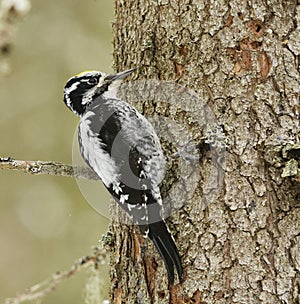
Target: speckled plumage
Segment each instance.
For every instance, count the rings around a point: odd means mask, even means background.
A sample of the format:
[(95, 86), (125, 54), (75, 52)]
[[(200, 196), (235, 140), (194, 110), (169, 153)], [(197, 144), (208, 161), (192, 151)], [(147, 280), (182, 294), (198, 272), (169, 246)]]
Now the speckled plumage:
[(160, 146), (159, 140), (151, 124), (138, 112), (123, 101), (116, 99), (105, 99), (99, 96), (86, 108), (86, 112), (82, 115), (79, 126), (79, 134), (80, 150), (83, 158), (102, 180), (106, 187), (133, 219), (134, 223), (139, 225), (143, 225), (149, 221), (156, 221), (160, 219), (156, 218), (149, 219), (147, 204), (150, 198), (161, 206), (161, 200), (158, 186), (164, 177), (165, 165), (165, 159)]
[(182, 268), (179, 253), (171, 235), (168, 230), (166, 225), (161, 216), (162, 206), (162, 200), (160, 194), (159, 185), (165, 175), (165, 160), (157, 134), (149, 121), (134, 108), (127, 103), (115, 97), (115, 83), (134, 71), (130, 70), (114, 75), (108, 75), (95, 71), (90, 71), (76, 75), (67, 82), (64, 92), (64, 101), (71, 110), (80, 117), (78, 137), (81, 154), (86, 162), (99, 177), (114, 198), (132, 219), (134, 224), (138, 224), (143, 235), (151, 238), (164, 261), (168, 272), (170, 283), (174, 283), (174, 266), (181, 280), (182, 278)]

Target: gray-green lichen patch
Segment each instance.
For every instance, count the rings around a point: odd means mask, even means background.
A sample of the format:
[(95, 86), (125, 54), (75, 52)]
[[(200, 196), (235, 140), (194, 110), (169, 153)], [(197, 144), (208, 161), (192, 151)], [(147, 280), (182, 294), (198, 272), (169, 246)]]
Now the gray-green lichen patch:
[(284, 167), (281, 175), (283, 178), (288, 177), (294, 177), (299, 175), (300, 174), (300, 170), (298, 166), (299, 166), (298, 161), (294, 160), (296, 159), (291, 159), (286, 163)]

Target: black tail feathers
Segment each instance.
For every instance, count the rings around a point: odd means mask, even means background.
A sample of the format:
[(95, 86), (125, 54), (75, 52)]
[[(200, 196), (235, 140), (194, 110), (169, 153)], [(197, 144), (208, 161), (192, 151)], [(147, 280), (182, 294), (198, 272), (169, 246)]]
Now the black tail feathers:
[(167, 270), (170, 284), (174, 285), (174, 267), (175, 267), (180, 281), (181, 283), (183, 274), (183, 269), (180, 256), (178, 250), (174, 241), (166, 225), (163, 221), (159, 221), (151, 224), (149, 224), (149, 235), (150, 239), (154, 242), (155, 246), (163, 260)]

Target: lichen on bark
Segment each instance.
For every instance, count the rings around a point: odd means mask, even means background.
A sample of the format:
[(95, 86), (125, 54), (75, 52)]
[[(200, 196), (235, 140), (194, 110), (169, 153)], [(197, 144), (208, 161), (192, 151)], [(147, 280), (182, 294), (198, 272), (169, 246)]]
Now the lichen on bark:
[[(138, 78), (172, 81), (196, 92), (198, 97), (211, 109), (226, 138), (226, 161), (224, 181), (221, 189), (214, 201), (203, 208), (200, 202), (205, 194), (203, 182), (212, 162), (210, 148), (200, 156), (198, 171), (200, 177), (196, 187), (181, 209), (171, 215), (170, 225), (182, 255), (186, 275), (182, 285), (168, 288), (165, 271), (161, 261), (150, 243), (144, 255), (148, 261), (153, 256), (158, 267), (153, 270), (156, 283), (149, 293), (149, 284), (145, 278), (143, 263), (132, 254), (132, 230), (116, 223), (111, 229), (118, 237), (111, 256), (112, 297), (114, 303), (189, 303), (193, 297), (199, 303), (296, 303), (299, 299), (299, 241), (300, 222), (299, 201), (300, 196), (299, 181), (281, 173), (290, 159), (299, 164), (298, 153), (285, 158), (281, 151), (288, 144), (299, 145), (299, 104), (300, 78), (298, 61), (299, 49), (297, 38), (300, 25), (300, 5), (295, 1), (189, 1), (168, 0), (164, 1), (129, 1), (115, 0), (116, 18), (114, 25), (114, 64), (118, 70), (138, 66)], [(183, 129), (193, 134), (192, 138), (201, 143), (205, 132), (182, 112), (172, 110), (167, 112), (171, 119), (183, 122)], [(142, 100), (134, 103), (146, 114), (151, 112), (163, 116), (166, 108), (156, 107)], [(192, 114), (197, 116), (198, 106), (186, 100)]]

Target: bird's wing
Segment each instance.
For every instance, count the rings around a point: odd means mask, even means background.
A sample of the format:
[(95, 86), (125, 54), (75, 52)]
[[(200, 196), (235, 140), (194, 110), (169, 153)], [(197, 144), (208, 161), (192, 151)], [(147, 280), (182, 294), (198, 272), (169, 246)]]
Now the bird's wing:
[[(132, 216), (135, 223), (141, 225), (148, 223), (148, 211), (147, 204), (153, 204), (157, 202), (157, 198), (153, 198), (153, 188), (158, 188), (158, 185), (153, 185), (152, 180), (149, 176), (149, 161), (151, 164), (152, 153), (146, 155), (143, 151), (146, 140), (149, 149), (160, 149), (160, 147), (151, 147), (157, 142), (146, 139), (152, 136), (152, 128), (148, 130), (139, 125), (139, 120), (134, 117), (125, 117), (118, 111), (114, 111), (110, 109), (103, 109), (103, 105), (95, 107), (82, 118), (79, 128), (79, 139), (81, 142), (81, 152), (84, 159), (102, 180), (109, 191), (127, 213)], [(125, 126), (129, 123), (132, 129), (131, 135), (124, 131), (130, 130)], [(130, 115), (137, 115), (134, 111)]]
[(79, 139), (81, 143), (81, 152), (83, 157), (89, 165), (100, 177), (111, 194), (121, 206), (133, 219), (134, 223), (139, 225), (142, 233), (152, 239), (166, 266), (170, 282), (174, 283), (174, 269), (175, 267), (181, 280), (183, 272), (180, 257), (176, 245), (161, 216), (162, 205), (158, 183), (165, 162), (157, 136), (154, 130), (148, 121), (130, 108), (129, 116), (119, 111), (103, 112), (103, 107), (97, 105), (82, 118), (79, 128)]

